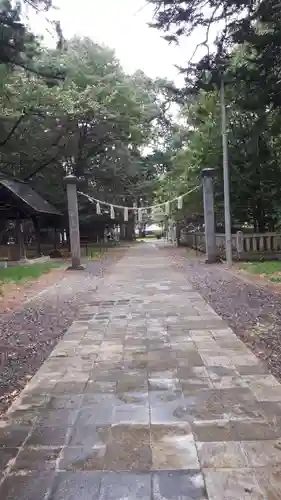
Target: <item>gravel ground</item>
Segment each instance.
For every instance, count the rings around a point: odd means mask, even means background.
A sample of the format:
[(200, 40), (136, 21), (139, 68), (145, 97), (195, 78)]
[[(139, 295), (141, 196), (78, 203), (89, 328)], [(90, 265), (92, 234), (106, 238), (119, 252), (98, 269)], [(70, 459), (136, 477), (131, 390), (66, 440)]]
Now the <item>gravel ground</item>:
[(39, 368), (76, 317), (79, 306), (89, 299), (89, 293), (95, 291), (98, 280), (122, 254), (124, 250), (119, 249), (108, 253), (102, 261), (88, 261), (86, 271), (78, 272), (66, 271), (62, 280), (25, 302), (20, 309), (10, 312), (1, 314), (0, 319), (0, 414), (4, 412), (29, 380)]
[(279, 290), (273, 291), (271, 286), (256, 284), (242, 277), (235, 271), (229, 271), (221, 265), (206, 265), (202, 259), (194, 257), (194, 253), (189, 253), (187, 249), (180, 248), (172, 250), (174, 265), (185, 272), (188, 280), (221, 317), (226, 320), (228, 324), (235, 332), (251, 349), (254, 353), (268, 364), (268, 368), (281, 382), (281, 295)]

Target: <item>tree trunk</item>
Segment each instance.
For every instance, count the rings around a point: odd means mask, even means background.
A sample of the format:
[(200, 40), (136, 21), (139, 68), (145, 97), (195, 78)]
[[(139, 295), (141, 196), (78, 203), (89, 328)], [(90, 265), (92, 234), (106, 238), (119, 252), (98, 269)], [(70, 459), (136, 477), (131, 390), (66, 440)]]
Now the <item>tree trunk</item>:
[(25, 246), (24, 242), (24, 238), (23, 227), (20, 219), (17, 219), (16, 222), (16, 235), (18, 248), (18, 252), (19, 260), (23, 260), (26, 259)]
[(54, 227), (54, 249), (57, 250), (58, 244), (58, 234), (57, 227)]
[(37, 217), (33, 217), (33, 223), (35, 231), (36, 239), (36, 247), (37, 255), (39, 258), (42, 254), (41, 249), (41, 241), (40, 226), (40, 222), (38, 218)]
[(263, 207), (262, 201), (261, 199), (257, 199), (254, 207), (253, 214), (255, 229), (256, 232), (263, 233), (265, 232), (265, 228), (266, 224), (264, 208)]
[(134, 222), (131, 220), (129, 220), (126, 226), (126, 239), (127, 241), (131, 241), (133, 240), (134, 230)]
[(260, 233), (264, 233), (265, 231), (265, 225), (266, 227), (265, 221), (264, 210), (261, 208), (260, 207), (257, 219), (258, 221), (258, 232)]
[(180, 225), (179, 221), (176, 221), (176, 241), (178, 248), (180, 245), (180, 238), (181, 234)]
[(120, 240), (123, 241), (126, 239), (126, 228), (125, 223), (121, 223), (120, 226)]
[(66, 233), (67, 243), (67, 247), (69, 252), (71, 251), (70, 238), (69, 229), (67, 226)]

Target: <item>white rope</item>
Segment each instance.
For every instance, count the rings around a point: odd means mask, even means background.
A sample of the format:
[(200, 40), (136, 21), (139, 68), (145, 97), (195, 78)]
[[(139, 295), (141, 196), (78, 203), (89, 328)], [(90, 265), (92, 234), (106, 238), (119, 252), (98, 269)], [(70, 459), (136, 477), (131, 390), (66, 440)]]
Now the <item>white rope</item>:
[[(165, 202), (150, 206), (138, 207), (138, 210), (151, 210), (176, 202), (179, 198), (183, 198), (195, 191), (199, 189), (200, 189), (201, 186), (196, 186), (196, 187), (190, 190), (183, 194)], [(88, 198), (88, 200), (92, 202), (93, 203), (97, 203), (101, 205), (105, 205), (111, 207), (124, 210), (126, 208), (129, 210), (136, 210), (136, 206), (130, 207), (123, 206), (110, 203), (92, 197), (85, 193), (78, 191), (78, 194), (82, 195)]]

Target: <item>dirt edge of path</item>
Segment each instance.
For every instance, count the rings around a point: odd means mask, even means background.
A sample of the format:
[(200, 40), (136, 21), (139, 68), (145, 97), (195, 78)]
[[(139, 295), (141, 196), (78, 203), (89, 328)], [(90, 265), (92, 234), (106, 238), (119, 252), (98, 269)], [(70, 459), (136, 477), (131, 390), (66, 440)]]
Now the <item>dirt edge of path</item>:
[(32, 282), (29, 289), (25, 291), (25, 301), (14, 302), (14, 309), (0, 313), (0, 416), (3, 416), (13, 401), (41, 366), (72, 323), (78, 316), (80, 307), (89, 300), (89, 294), (95, 293), (98, 283), (123, 256), (126, 252), (126, 247), (106, 253), (103, 259), (87, 261), (85, 271), (79, 272), (58, 269), (38, 280), (38, 285)]
[(63, 278), (66, 268), (54, 268), (49, 270), (48, 273), (42, 274), (38, 279), (31, 279), (26, 282), (20, 283), (9, 283), (2, 285), (2, 288), (0, 298), (0, 313), (10, 312), (20, 307), (22, 307), (27, 300), (32, 300), (32, 298), (49, 287), (53, 285)]
[(172, 254), (173, 263), (177, 268), (186, 273), (186, 278), (192, 285), (221, 317), (225, 320), (235, 333), (266, 366), (271, 373), (281, 382), (281, 299), (280, 295), (281, 287), (279, 283), (271, 283), (264, 279), (255, 279), (247, 273), (242, 273), (234, 267), (229, 269), (223, 264), (205, 264), (203, 258), (183, 247), (178, 248), (174, 247), (166, 250)]

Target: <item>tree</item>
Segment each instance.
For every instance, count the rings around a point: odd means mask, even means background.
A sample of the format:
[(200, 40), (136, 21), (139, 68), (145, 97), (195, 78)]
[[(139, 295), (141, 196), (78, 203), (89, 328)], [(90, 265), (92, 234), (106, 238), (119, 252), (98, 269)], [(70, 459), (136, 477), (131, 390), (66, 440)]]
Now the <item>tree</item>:
[[(256, 230), (262, 231), (275, 228), (280, 215), (280, 103), (281, 37), (280, 10), (275, 0), (242, 0), (206, 1), (179, 0), (175, 2), (171, 0), (149, 0), (155, 7), (155, 17), (153, 26), (163, 31), (168, 42), (177, 42), (181, 36), (189, 36), (198, 29), (203, 31), (201, 41), (197, 46), (186, 68), (181, 68), (186, 77), (184, 89), (178, 89), (177, 98), (185, 107), (186, 125), (189, 135), (189, 141), (173, 159), (171, 173), (161, 184), (161, 189), (165, 189), (165, 183), (174, 182), (175, 188), (180, 185), (187, 171), (195, 179), (199, 179), (200, 170), (209, 165), (217, 169), (216, 186), (216, 206), (218, 223), (223, 223), (223, 192), (219, 102), (218, 91), (223, 76), (226, 87), (226, 97), (229, 129), (228, 134), (229, 145), (232, 219), (234, 224), (252, 224)], [(195, 56), (199, 47), (205, 47), (205, 56), (194, 62)], [(215, 26), (219, 31), (214, 46), (211, 48), (211, 33)]]
[[(52, 0), (20, 0), (13, 4), (10, 0), (0, 0), (0, 35), (1, 39), (0, 56), (0, 63), (4, 64), (9, 68), (21, 68), (50, 80), (64, 78), (64, 73), (59, 68), (47, 66), (47, 67), (40, 66), (34, 57), (40, 53), (40, 40), (32, 32), (24, 22), (22, 10), (25, 5), (37, 11), (47, 11), (51, 9), (52, 5)], [(59, 21), (53, 21), (52, 23), (56, 34), (58, 38), (57, 44), (58, 48), (62, 48), (64, 40), (61, 28)]]
[[(168, 96), (163, 82), (153, 81), (140, 72), (130, 76), (126, 75), (112, 51), (96, 44), (89, 39), (74, 38), (68, 42), (66, 50), (42, 50), (34, 58), (34, 63), (43, 66), (54, 65), (65, 68), (66, 79), (53, 83), (38, 75), (18, 68), (11, 71), (4, 65), (0, 66), (2, 119), (0, 123), (3, 137), (7, 138), (0, 149), (1, 169), (8, 174), (27, 180), (44, 196), (56, 205), (62, 212), (66, 212), (65, 187), (63, 181), (64, 174), (73, 172), (84, 181), (81, 188), (85, 193), (108, 202), (131, 206), (141, 198), (147, 202), (152, 199), (155, 180), (159, 174), (160, 165), (156, 161), (157, 147), (161, 134), (169, 135)], [(86, 198), (79, 201), (82, 211), (81, 220), (95, 219), (95, 205), (89, 205)]]
[[(240, 63), (235, 65), (235, 76), (247, 85), (251, 83), (256, 88), (259, 98), (268, 105), (280, 106), (280, 60), (281, 37), (280, 22), (281, 18), (279, 4), (274, 0), (220, 0), (200, 0), (195, 2), (191, 0), (148, 0), (155, 8), (155, 17), (152, 26), (163, 31), (168, 42), (177, 42), (181, 36), (189, 36), (197, 30), (203, 31), (202, 39), (195, 49), (186, 68), (181, 68), (187, 77), (188, 91), (195, 88), (206, 88), (206, 72), (208, 76), (208, 88), (211, 83), (218, 85), (221, 70), (228, 73), (231, 81), (233, 74), (233, 67), (228, 67), (232, 60), (232, 52), (234, 48), (241, 47), (240, 54), (243, 53)], [(194, 63), (194, 59), (199, 47), (204, 47), (206, 55)], [(211, 48), (211, 34), (214, 28), (219, 32)]]
[[(227, 88), (228, 116), (228, 130), (230, 165), (230, 177), (232, 221), (234, 226), (252, 225), (256, 231), (274, 230), (279, 219), (280, 209), (281, 170), (280, 163), (280, 117), (277, 111), (269, 110), (264, 114), (241, 109), (240, 102), (241, 96), (235, 99), (236, 87)], [(217, 225), (222, 228), (224, 223), (223, 208), (223, 186), (222, 153), (220, 126), (220, 106), (218, 92), (207, 92), (201, 91), (194, 102), (186, 106), (183, 112), (183, 116), (186, 120), (186, 128), (188, 132), (188, 138), (184, 145), (173, 158), (171, 171), (161, 181), (157, 192), (159, 200), (164, 201), (167, 196), (171, 197), (179, 195), (195, 185), (200, 185), (200, 174), (203, 168), (210, 167), (216, 169), (215, 184), (215, 196)], [(199, 190), (186, 199), (182, 216), (202, 210), (202, 194)]]

